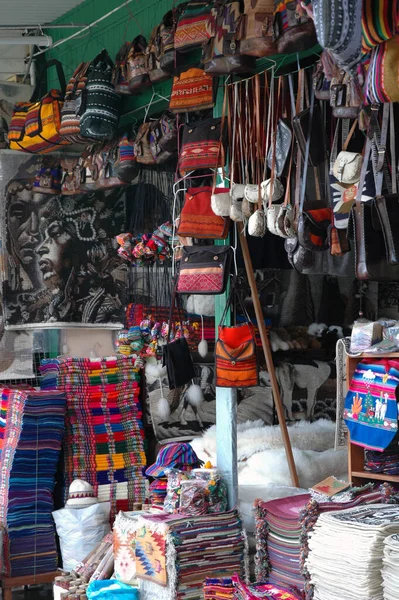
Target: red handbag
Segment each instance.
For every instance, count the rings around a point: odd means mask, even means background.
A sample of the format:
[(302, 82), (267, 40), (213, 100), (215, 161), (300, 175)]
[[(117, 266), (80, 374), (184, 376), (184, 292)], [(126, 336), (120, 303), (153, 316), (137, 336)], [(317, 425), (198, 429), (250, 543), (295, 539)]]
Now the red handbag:
[[(211, 197), (213, 188), (209, 186), (193, 188), (188, 189), (185, 198), (185, 202), (180, 217), (180, 222), (178, 230), (178, 235), (182, 237), (191, 237), (201, 239), (225, 239), (229, 231), (230, 219), (215, 215), (211, 207)], [(227, 188), (216, 188), (215, 192), (220, 193), (225, 193), (229, 191)]]

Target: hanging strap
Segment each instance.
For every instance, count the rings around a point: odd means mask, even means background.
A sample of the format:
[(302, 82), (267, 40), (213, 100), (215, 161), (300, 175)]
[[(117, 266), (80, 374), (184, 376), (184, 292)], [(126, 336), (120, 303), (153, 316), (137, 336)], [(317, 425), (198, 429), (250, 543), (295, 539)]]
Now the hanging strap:
[[(40, 98), (40, 87), (45, 81), (45, 75), (48, 69), (54, 66), (56, 67), (57, 75), (59, 81), (61, 94), (64, 99), (65, 95), (66, 87), (66, 82), (62, 65), (57, 59), (52, 59), (45, 63), (41, 69), (38, 76), (36, 84), (29, 102), (37, 102)], [(28, 43), (28, 37), (27, 40)]]
[(384, 169), (383, 169), (385, 160), (388, 129), (389, 121), (390, 108), (388, 102), (383, 105), (382, 123), (381, 128), (381, 134), (379, 144), (376, 138), (376, 132), (373, 139), (374, 144), (377, 149), (378, 156), (376, 168), (375, 178), (376, 196), (380, 196), (382, 192), (383, 181), (384, 177)]
[(261, 130), (260, 107), (260, 77), (257, 73), (254, 78), (255, 90), (255, 118), (256, 136), (255, 143), (256, 175), (258, 186), (258, 210), (262, 210), (263, 206), (262, 204), (261, 189), (261, 169), (262, 171), (261, 163), (262, 159), (261, 146)]
[(252, 323), (247, 310), (237, 289), (237, 280), (236, 276), (233, 276), (230, 287), (230, 291), (221, 320), (219, 325), (222, 326), (225, 320), (229, 309), (234, 309), (234, 297), (238, 297), (238, 303), (242, 311), (243, 316), (244, 316), (247, 323), (252, 324)]
[(180, 329), (183, 336), (183, 330), (182, 317), (180, 309), (179, 300), (177, 293), (177, 278), (176, 276), (173, 282), (173, 286), (169, 316), (168, 326), (167, 343), (170, 343), (170, 338), (173, 320), (173, 315), (174, 309), (176, 304), (178, 315), (180, 325)]
[[(224, 154), (223, 137), (225, 123), (226, 119), (227, 103), (227, 86), (225, 86), (223, 104), (222, 108), (221, 127), (220, 136), (217, 155), (215, 168), (214, 171), (213, 176), (212, 195), (215, 191), (219, 161), (220, 156)], [(231, 121), (228, 117), (229, 137), (230, 138)], [(225, 174), (222, 166), (222, 176), (225, 180)], [(224, 160), (222, 160), (222, 164), (224, 164)]]
[(308, 129), (308, 133), (307, 137), (302, 178), (301, 193), (300, 198), (299, 211), (300, 215), (303, 211), (305, 200), (306, 193), (307, 175), (309, 162), (310, 148), (311, 137), (313, 121), (314, 109), (314, 101), (315, 99), (313, 85), (310, 94), (310, 107)]
[(394, 107), (393, 103), (390, 103), (390, 137), (391, 171), (391, 186), (393, 194), (397, 194), (397, 179), (396, 150), (395, 125), (394, 116)]
[(372, 143), (371, 138), (367, 137), (364, 153), (363, 161), (362, 165), (360, 178), (356, 198), (356, 202), (361, 202), (362, 198), (363, 191), (365, 183), (368, 166), (370, 159)]
[(343, 144), (342, 149), (344, 151), (346, 151), (356, 129), (358, 124), (358, 119), (356, 119), (353, 124), (345, 141)]
[(277, 131), (279, 110), (282, 82), (282, 78), (280, 75), (278, 83), (278, 87), (276, 107), (274, 119), (273, 140), (273, 144), (272, 161), (270, 182), (269, 189), (269, 201), (268, 205), (271, 209), (273, 196), (275, 177), (276, 179), (276, 160), (277, 138)]

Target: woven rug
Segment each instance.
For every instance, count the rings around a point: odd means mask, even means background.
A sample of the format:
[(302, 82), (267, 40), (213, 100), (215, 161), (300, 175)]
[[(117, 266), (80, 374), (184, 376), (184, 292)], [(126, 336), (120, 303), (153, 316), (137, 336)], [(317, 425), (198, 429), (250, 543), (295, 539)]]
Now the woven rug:
[(54, 571), (57, 567), (58, 561), (54, 524), (52, 516), (54, 483), (64, 430), (65, 410), (66, 399), (64, 394), (50, 391), (39, 392), (32, 389), (16, 389), (0, 388), (0, 473), (0, 526), (4, 528), (2, 551), (3, 558), (0, 568), (2, 574), (13, 577), (31, 575)]
[(41, 385), (43, 389), (56, 388), (65, 392), (67, 397), (67, 408), (65, 450), (65, 477), (66, 493), (71, 482), (77, 478), (88, 481), (94, 488), (99, 500), (111, 502), (111, 520), (120, 509), (124, 511), (133, 510), (135, 502), (142, 503), (147, 496), (147, 481), (143, 474), (143, 470), (146, 464), (140, 395), (141, 372), (134, 367), (134, 359), (127, 357), (110, 357), (105, 359), (82, 359), (64, 358), (43, 360), (41, 367), (42, 380)]

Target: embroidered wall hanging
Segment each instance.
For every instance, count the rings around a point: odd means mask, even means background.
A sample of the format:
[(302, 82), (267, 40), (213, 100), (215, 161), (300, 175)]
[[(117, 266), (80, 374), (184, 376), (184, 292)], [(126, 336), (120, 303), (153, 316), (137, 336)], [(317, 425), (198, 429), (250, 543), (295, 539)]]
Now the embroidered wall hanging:
[(377, 360), (373, 362), (363, 362), (359, 363), (350, 384), (345, 403), (344, 415), (350, 434), (351, 442), (364, 447), (376, 450), (384, 450), (394, 438), (398, 428), (398, 410), (396, 396), (396, 391), (399, 384), (399, 365), (397, 361)]
[(124, 194), (119, 188), (66, 197), (35, 192), (33, 182), (38, 169), (38, 158), (26, 157), (12, 170), (7, 162), (15, 157), (3, 153), (0, 157), (0, 172), (4, 171), (7, 175), (1, 182), (5, 199), (5, 213), (6, 231), (3, 237), (6, 241), (4, 284), (5, 324), (7, 329), (24, 329), (38, 325), (46, 327), (78, 326), (119, 327), (123, 321), (123, 292), (125, 285), (126, 268), (118, 257), (115, 237), (125, 226)]

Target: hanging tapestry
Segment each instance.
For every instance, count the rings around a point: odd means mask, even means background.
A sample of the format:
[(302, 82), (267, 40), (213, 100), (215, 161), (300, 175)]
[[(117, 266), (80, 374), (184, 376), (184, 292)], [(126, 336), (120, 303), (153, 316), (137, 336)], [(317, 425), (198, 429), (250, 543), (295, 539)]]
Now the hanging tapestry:
[(3, 214), (6, 230), (1, 233), (6, 242), (5, 255), (4, 289), (5, 321), (6, 329), (26, 329), (30, 327), (90, 326), (107, 327), (119, 327), (123, 322), (123, 294), (126, 278), (126, 268), (117, 256), (115, 236), (125, 227), (125, 206), (123, 190), (117, 189), (102, 190), (76, 196), (64, 197), (52, 194), (38, 193), (35, 180), (40, 164), (38, 157), (24, 157), (17, 162), (14, 155), (1, 153), (0, 158), (1, 186), (5, 203)]

